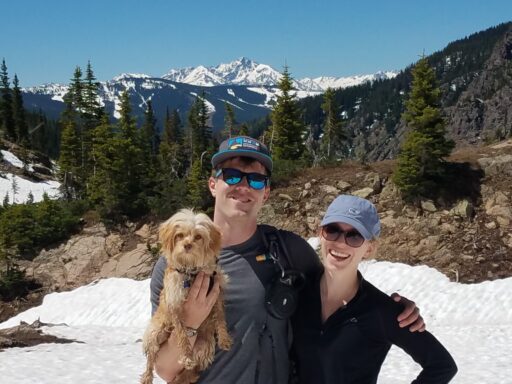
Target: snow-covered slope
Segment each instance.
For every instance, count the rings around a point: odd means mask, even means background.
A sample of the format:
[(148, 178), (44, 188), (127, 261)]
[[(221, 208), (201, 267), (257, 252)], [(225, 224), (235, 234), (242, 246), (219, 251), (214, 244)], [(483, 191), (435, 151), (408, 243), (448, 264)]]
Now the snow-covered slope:
[[(150, 315), (149, 292), (149, 280), (141, 281), (112, 278), (93, 283), (70, 292), (54, 293), (45, 296), (43, 304), (18, 315), (1, 324), (0, 329), (16, 325), (22, 320), (30, 323), (39, 318), (43, 322), (60, 325), (44, 328), (44, 332), (81, 341), (73, 344), (43, 344), (28, 348), (10, 348), (1, 353), (0, 376), (3, 384), (32, 383), (36, 384), (103, 383), (135, 383), (144, 369), (145, 361), (140, 340)], [(512, 368), (510, 361), (512, 347), (512, 278), (469, 285), (450, 282), (445, 276), (433, 269), (423, 266), (412, 267), (403, 264), (370, 261), (361, 264), (361, 271), (368, 280), (387, 293), (398, 292), (416, 301), (427, 323), (427, 327), (445, 346), (452, 354), (460, 370), (451, 383), (457, 384), (476, 383), (510, 383)], [(420, 371), (420, 367), (399, 348), (392, 347), (379, 376), (379, 384), (410, 384)], [(163, 383), (158, 378), (155, 383)]]
[[(26, 203), (29, 199), (29, 195), (32, 194), (34, 202), (42, 201), (45, 193), (51, 198), (57, 198), (61, 195), (59, 189), (60, 183), (53, 180), (49, 180), (36, 182), (15, 174), (9, 172), (0, 173), (0, 199), (4, 199), (7, 195), (10, 203)], [(26, 164), (11, 152), (5, 150), (1, 150), (2, 157), (2, 161), (20, 169), (26, 167), (27, 171), (33, 172), (34, 165), (30, 164)]]

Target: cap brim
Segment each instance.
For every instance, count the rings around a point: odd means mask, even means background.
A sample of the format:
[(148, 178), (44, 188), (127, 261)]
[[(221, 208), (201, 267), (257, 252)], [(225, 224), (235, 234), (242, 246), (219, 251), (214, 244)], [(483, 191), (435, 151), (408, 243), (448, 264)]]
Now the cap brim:
[(268, 156), (264, 154), (250, 150), (242, 150), (239, 149), (235, 150), (227, 150), (220, 152), (216, 153), (212, 158), (212, 164), (214, 168), (219, 164), (231, 158), (242, 156), (252, 158), (258, 161), (270, 172), (272, 171), (272, 159)]
[(342, 215), (332, 215), (334, 216), (325, 217), (322, 221), (320, 225), (322, 226), (334, 223), (344, 223), (350, 225), (354, 228), (367, 240), (371, 240), (373, 237), (363, 225), (362, 223), (355, 219), (351, 217)]

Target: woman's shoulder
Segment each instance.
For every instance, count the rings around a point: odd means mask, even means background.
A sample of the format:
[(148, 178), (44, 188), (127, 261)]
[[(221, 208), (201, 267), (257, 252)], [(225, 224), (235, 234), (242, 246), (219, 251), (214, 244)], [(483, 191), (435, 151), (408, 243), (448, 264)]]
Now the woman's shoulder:
[(400, 314), (403, 310), (403, 305), (399, 303), (394, 301), (389, 295), (385, 293), (365, 279), (363, 279), (362, 284), (366, 297), (371, 301), (372, 306), (373, 310), (379, 313), (383, 317), (390, 317), (396, 322), (396, 315)]

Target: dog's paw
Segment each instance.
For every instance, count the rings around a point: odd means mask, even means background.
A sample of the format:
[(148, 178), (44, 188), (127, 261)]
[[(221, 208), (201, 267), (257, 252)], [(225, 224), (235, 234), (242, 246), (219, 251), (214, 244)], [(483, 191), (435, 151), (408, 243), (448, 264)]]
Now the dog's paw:
[(219, 348), (226, 351), (230, 349), (233, 343), (231, 337), (227, 336), (225, 337), (219, 337), (218, 344)]

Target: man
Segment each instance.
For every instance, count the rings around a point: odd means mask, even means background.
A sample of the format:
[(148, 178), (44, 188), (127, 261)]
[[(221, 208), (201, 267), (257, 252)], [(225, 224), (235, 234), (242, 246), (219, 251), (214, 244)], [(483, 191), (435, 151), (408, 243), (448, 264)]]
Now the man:
[[(272, 170), (272, 160), (266, 145), (250, 137), (240, 136), (227, 139), (220, 145), (219, 150), (212, 158), (213, 173), (208, 182), (210, 191), (215, 199), (214, 222), (221, 230), (223, 238), (219, 263), (230, 279), (228, 286), (224, 294), (228, 329), (233, 339), (233, 347), (228, 351), (217, 351), (214, 362), (201, 376), (199, 383), (235, 384), (288, 383), (288, 350), (290, 343), (288, 321), (276, 318), (269, 314), (265, 306), (265, 291), (276, 274), (276, 267), (267, 250), (265, 233), (271, 227), (257, 225), (257, 216), (270, 194), (269, 180)], [(200, 273), (193, 282), (185, 304), (181, 321), (190, 332), (189, 340), (192, 347), (196, 340), (195, 331), (208, 315), (219, 293), (219, 287), (216, 282), (209, 291), (209, 276)], [(278, 231), (285, 244), (294, 268), (300, 270), (307, 278), (321, 267), (317, 255), (307, 242), (297, 235), (287, 231)], [(169, 383), (183, 368), (178, 362), (180, 352), (172, 334), (161, 347), (156, 362), (156, 373)], [(151, 295), (153, 311), (157, 308), (165, 267), (165, 260), (162, 256), (154, 267), (151, 283)], [(407, 309), (399, 317), (401, 327), (413, 324), (411, 331), (425, 329), (414, 303), (406, 301)]]

